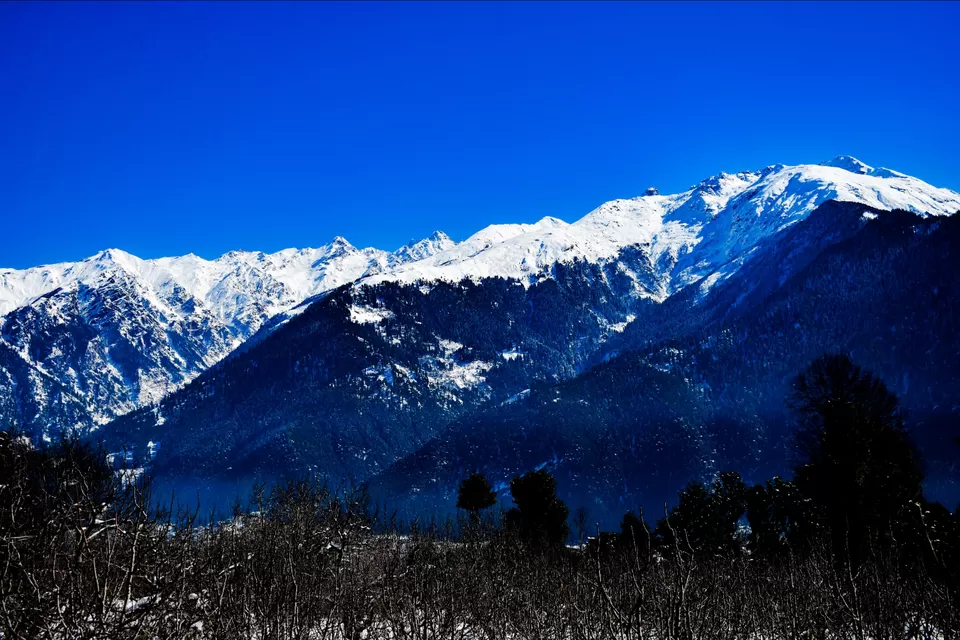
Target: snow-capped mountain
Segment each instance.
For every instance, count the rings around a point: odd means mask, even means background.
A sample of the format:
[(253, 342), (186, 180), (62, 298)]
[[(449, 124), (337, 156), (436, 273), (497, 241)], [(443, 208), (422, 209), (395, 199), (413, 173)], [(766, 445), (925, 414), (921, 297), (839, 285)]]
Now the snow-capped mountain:
[(436, 232), (432, 237), (402, 247), (393, 253), (373, 248), (358, 249), (340, 236), (321, 248), (287, 249), (271, 254), (260, 252), (232, 251), (214, 260), (207, 260), (191, 254), (185, 256), (144, 260), (118, 249), (109, 249), (80, 262), (46, 265), (22, 270), (0, 269), (0, 316), (56, 289), (97, 282), (104, 272), (118, 270), (131, 275), (147, 289), (154, 302), (169, 312), (170, 308), (164, 300), (179, 290), (201, 303), (218, 318), (228, 323), (241, 323), (257, 326), (281, 309), (286, 309), (313, 295), (353, 281), (370, 271), (378, 271), (430, 256), (455, 245), (444, 233)]
[[(229, 353), (276, 314), (297, 305), (305, 299), (353, 281), (364, 275), (430, 255), (454, 244), (440, 233), (394, 252), (355, 248), (342, 238), (316, 249), (288, 249), (273, 254), (235, 251), (210, 261), (193, 255), (146, 260), (112, 248), (80, 262), (42, 266), (23, 270), (0, 269), (0, 339), (18, 353), (34, 377), (58, 381), (88, 412), (93, 423), (102, 422), (160, 398), (178, 388)], [(22, 426), (34, 422), (36, 415), (2, 416), (6, 420)], [(17, 384), (12, 375), (7, 394)]]
[(953, 432), (960, 388), (956, 382), (960, 275), (943, 265), (958, 264), (960, 216), (925, 218), (903, 211), (887, 212), (857, 203), (829, 201), (766, 242), (736, 272), (698, 297), (698, 282), (660, 302), (636, 297), (618, 286), (616, 263), (557, 263), (551, 277), (529, 284), (499, 278), (407, 284), (389, 281), (340, 288), (312, 303), (260, 341), (253, 341), (161, 403), (122, 416), (101, 430), (114, 451), (125, 447), (167, 483), (216, 487), (286, 474), (322, 473), (332, 481), (371, 482), (387, 504), (409, 509), (407, 517), (453, 508), (462, 474), (479, 469), (500, 484), (533, 467), (550, 464), (569, 496), (603, 500), (609, 517), (619, 517), (625, 500), (661, 505), (693, 475), (767, 465), (780, 474), (789, 424), (784, 405), (790, 378), (822, 352), (846, 351), (884, 376), (922, 427), (920, 434), (928, 443)]
[(819, 165), (773, 165), (759, 171), (716, 175), (679, 194), (661, 195), (653, 188), (641, 197), (608, 201), (573, 224), (549, 216), (533, 224), (492, 225), (457, 245), (363, 282), (475, 279), (496, 276), (516, 278), (528, 284), (549, 275), (554, 264), (582, 260), (588, 262), (608, 262), (619, 260), (625, 248), (639, 248), (644, 259), (639, 265), (622, 264), (624, 273), (636, 280), (636, 295), (661, 301), (686, 285), (722, 270), (725, 276), (763, 240), (802, 219), (826, 200), (856, 202), (880, 209), (901, 209), (925, 215), (950, 215), (960, 210), (960, 194), (884, 168), (874, 168), (845, 155)]
[[(775, 464), (783, 421), (784, 381), (823, 351), (854, 351), (876, 369), (899, 375), (898, 388), (916, 409), (957, 406), (958, 391), (942, 382), (955, 371), (957, 276), (942, 264), (955, 264), (960, 194), (845, 157), (820, 165), (772, 166), (760, 171), (716, 175), (679, 194), (661, 195), (652, 189), (637, 198), (606, 203), (573, 224), (547, 217), (536, 224), (491, 225), (458, 245), (439, 235), (422, 243), (429, 255), (401, 263), (373, 262), (353, 285), (320, 294), (273, 318), (229, 358), (157, 404), (124, 415), (102, 429), (115, 447), (130, 447), (162, 477), (240, 480), (286, 471), (325, 473), (334, 481), (384, 479), (402, 496), (446, 501), (464, 469), (499, 468), (501, 480), (545, 461), (567, 464), (569, 482), (603, 480), (612, 500), (629, 490), (660, 503), (677, 488), (649, 483), (651, 476), (688, 478), (693, 465)], [(410, 472), (391, 476), (395, 464)]]
[[(87, 408), (92, 423), (103, 422), (175, 391), (256, 334), (255, 344), (335, 288), (355, 281), (359, 286), (398, 282), (481, 280), (495, 276), (520, 280), (526, 286), (556, 276), (560, 266), (595, 265), (609, 295), (661, 302), (695, 282), (704, 293), (736, 272), (768, 239), (801, 220), (827, 200), (851, 201), (879, 209), (902, 209), (924, 215), (948, 215), (960, 210), (960, 195), (888, 169), (876, 169), (848, 156), (817, 165), (773, 165), (761, 170), (713, 176), (678, 194), (662, 195), (652, 188), (640, 197), (608, 201), (573, 224), (550, 216), (532, 224), (491, 225), (458, 244), (440, 232), (393, 252), (355, 248), (342, 238), (316, 249), (289, 249), (274, 253), (234, 251), (212, 261), (194, 255), (146, 260), (112, 248), (80, 262), (0, 272), (0, 337), (24, 362), (16, 371), (34, 371), (33, 378), (56, 381), (71, 401)], [(49, 423), (41, 404), (35, 415), (1, 416), (16, 424)], [(11, 383), (0, 387), (0, 395), (19, 384), (11, 373)], [(612, 317), (603, 320), (619, 327), (624, 320)], [(25, 406), (8, 399), (7, 406)]]

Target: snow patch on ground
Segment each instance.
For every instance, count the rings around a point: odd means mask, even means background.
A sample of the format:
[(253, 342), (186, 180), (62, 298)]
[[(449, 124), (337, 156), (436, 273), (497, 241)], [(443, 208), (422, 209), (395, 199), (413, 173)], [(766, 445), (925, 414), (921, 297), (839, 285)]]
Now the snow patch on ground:
[(460, 390), (472, 389), (485, 381), (484, 373), (493, 367), (492, 363), (481, 361), (473, 361), (465, 363), (454, 362), (448, 363), (447, 367), (433, 372), (427, 376), (428, 382), (433, 386), (447, 387), (452, 386)]
[(608, 330), (612, 332), (618, 333), (622, 333), (630, 323), (636, 319), (636, 316), (632, 314), (629, 314), (624, 321), (617, 323), (613, 323), (608, 326)]
[(462, 349), (464, 345), (458, 342), (446, 339), (439, 340), (439, 345), (442, 351), (449, 356), (450, 355)]
[(350, 320), (357, 324), (375, 324), (387, 319), (392, 319), (394, 316), (393, 312), (387, 309), (356, 306), (350, 306)]
[(515, 403), (530, 396), (531, 390), (529, 389), (525, 389), (516, 394), (511, 396), (501, 403), (501, 406)]

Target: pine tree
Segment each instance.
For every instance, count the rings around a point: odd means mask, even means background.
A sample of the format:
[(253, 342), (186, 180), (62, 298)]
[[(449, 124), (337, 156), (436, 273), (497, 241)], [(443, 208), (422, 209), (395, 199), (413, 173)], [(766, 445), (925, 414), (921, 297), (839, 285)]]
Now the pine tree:
[(649, 531), (641, 517), (632, 511), (628, 511), (623, 517), (620, 524), (620, 537), (619, 539), (621, 546), (630, 549), (647, 549), (650, 544), (650, 535)]
[(496, 496), (486, 478), (478, 472), (474, 472), (460, 484), (458, 492), (457, 508), (466, 510), (474, 524), (479, 523), (481, 511), (493, 506), (496, 502)]
[(762, 485), (757, 485), (749, 489), (746, 495), (747, 518), (750, 526), (749, 546), (754, 553), (765, 556), (775, 556), (789, 550), (802, 551), (808, 550), (819, 532), (815, 508), (812, 501), (801, 494), (794, 483), (776, 477)]
[(567, 519), (570, 508), (556, 496), (556, 481), (550, 473), (541, 469), (514, 478), (511, 482), (511, 496), (517, 506), (506, 513), (506, 526), (518, 533), (522, 540), (535, 547), (548, 548), (563, 545), (569, 534)]
[(860, 562), (874, 543), (880, 542), (903, 517), (908, 505), (920, 499), (923, 475), (918, 453), (906, 433), (897, 398), (878, 377), (858, 366), (846, 355), (825, 355), (813, 362), (809, 368), (795, 379), (791, 402), (802, 421), (796, 437), (801, 459), (795, 471), (795, 483), (800, 491), (818, 506), (831, 533), (835, 557)]

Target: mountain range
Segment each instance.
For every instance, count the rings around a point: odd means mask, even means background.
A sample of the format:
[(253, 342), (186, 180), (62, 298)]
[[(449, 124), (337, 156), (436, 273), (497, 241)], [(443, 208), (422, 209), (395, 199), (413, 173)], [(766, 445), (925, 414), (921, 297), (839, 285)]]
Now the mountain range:
[[(21, 410), (5, 411), (4, 418), (21, 428), (49, 435), (58, 425), (88, 429), (141, 406), (155, 402), (178, 389), (240, 345), (270, 319), (312, 297), (372, 273), (392, 269), (408, 261), (422, 259), (454, 244), (440, 233), (392, 252), (356, 248), (340, 237), (317, 249), (289, 249), (274, 253), (234, 251), (211, 261), (192, 255), (146, 261), (114, 248), (79, 262), (41, 266), (24, 270), (0, 270), (0, 338), (7, 349), (5, 359), (16, 364), (5, 364), (7, 398), (23, 386), (31, 387), (36, 406), (6, 401)], [(14, 378), (12, 366), (24, 371)]]
[(98, 434), (173, 485), (234, 485), (263, 477), (311, 472), (368, 485), (377, 497), (416, 514), (451, 512), (458, 481), (480, 468), (503, 490), (510, 476), (533, 467), (551, 466), (562, 489), (610, 519), (625, 507), (657, 504), (688, 480), (728, 468), (759, 474), (787, 469), (789, 418), (784, 403), (790, 377), (825, 350), (845, 350), (878, 371), (902, 397), (918, 441), (932, 452), (930, 481), (950, 496), (957, 483), (946, 443), (960, 400), (956, 376), (960, 329), (957, 241), (960, 194), (843, 155), (820, 165), (784, 166), (711, 177), (676, 195), (660, 195), (653, 187), (639, 197), (609, 201), (572, 224), (549, 216), (533, 224), (492, 225), (457, 244), (441, 233), (393, 252), (354, 248), (341, 237), (318, 249), (230, 253), (211, 261), (194, 256), (146, 260), (112, 249), (80, 262), (0, 272), (0, 419), (36, 437), (52, 437), (63, 428)]

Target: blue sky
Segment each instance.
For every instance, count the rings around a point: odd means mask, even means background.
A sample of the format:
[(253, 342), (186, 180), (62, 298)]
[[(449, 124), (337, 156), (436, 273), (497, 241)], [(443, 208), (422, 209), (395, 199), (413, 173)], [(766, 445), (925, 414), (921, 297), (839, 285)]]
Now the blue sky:
[(782, 163), (818, 162), (845, 153), (960, 191), (960, 56), (954, 39), (960, 8), (956, 3), (608, 3), (204, 3), (5, 3), (0, 11), (0, 267), (21, 267), (85, 257), (103, 248), (118, 247), (146, 258), (193, 252), (211, 258), (230, 250), (317, 246), (341, 234), (357, 245), (390, 249), (440, 228), (458, 240), (490, 223), (532, 221), (549, 214), (572, 222), (605, 200), (637, 195), (652, 184), (664, 192), (681, 190), (709, 175)]

